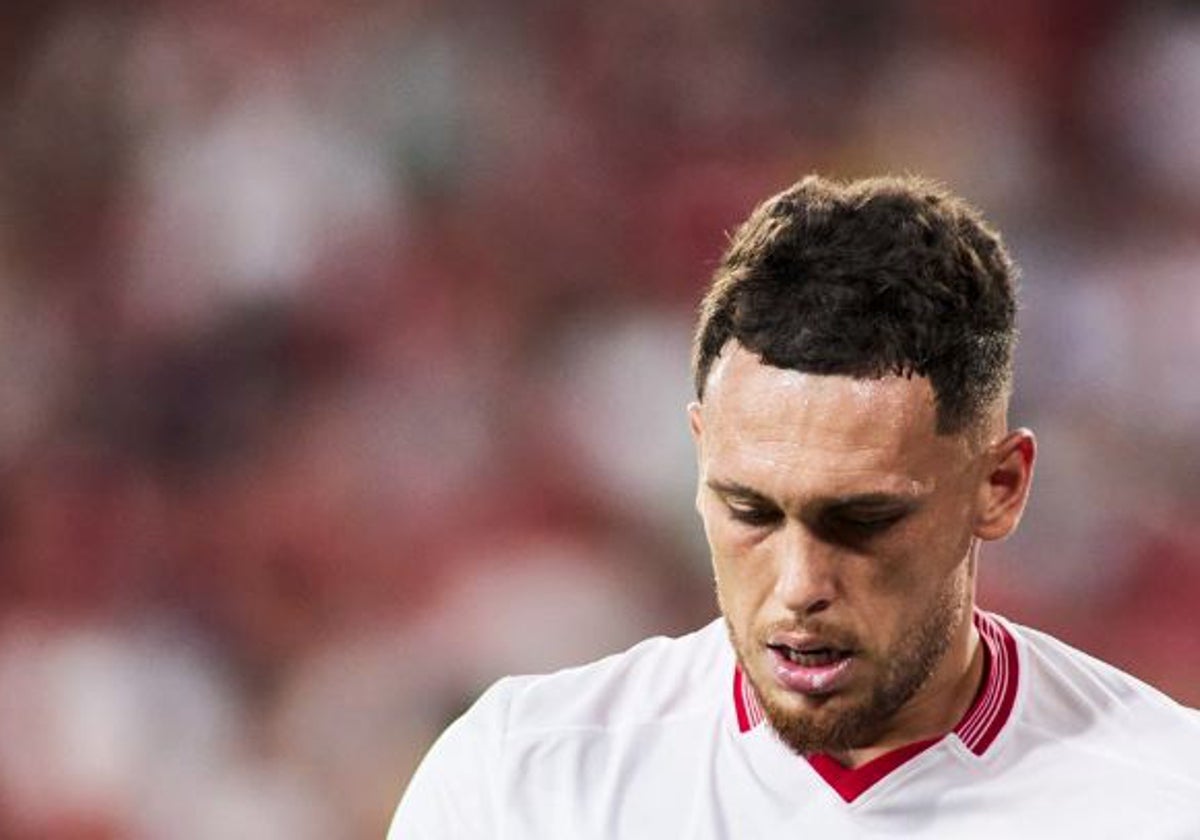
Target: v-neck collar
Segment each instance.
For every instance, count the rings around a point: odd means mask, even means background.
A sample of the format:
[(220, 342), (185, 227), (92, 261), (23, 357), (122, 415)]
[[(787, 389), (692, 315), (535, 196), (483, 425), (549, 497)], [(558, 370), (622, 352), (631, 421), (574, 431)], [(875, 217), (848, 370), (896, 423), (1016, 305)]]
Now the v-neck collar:
[[(980, 688), (972, 704), (951, 733), (974, 755), (982, 757), (1001, 731), (1011, 714), (1017, 691), (1019, 666), (1015, 639), (996, 617), (976, 608), (973, 618), (983, 644), (984, 658), (984, 673)], [(942, 740), (942, 736), (903, 745), (855, 768), (847, 768), (827, 754), (811, 754), (805, 758), (816, 772), (849, 804), (871, 787), (904, 764)], [(757, 696), (739, 666), (735, 665), (733, 679), (733, 702), (739, 732), (748, 733), (764, 723), (765, 716)]]

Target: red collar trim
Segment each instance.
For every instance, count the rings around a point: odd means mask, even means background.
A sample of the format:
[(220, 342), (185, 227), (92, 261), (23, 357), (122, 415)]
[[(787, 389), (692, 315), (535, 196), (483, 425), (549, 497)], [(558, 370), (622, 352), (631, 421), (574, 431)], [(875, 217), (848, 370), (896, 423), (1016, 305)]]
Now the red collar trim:
[[(1015, 639), (992, 614), (976, 609), (973, 618), (984, 646), (984, 679), (975, 700), (952, 732), (974, 755), (982, 756), (998, 735), (1010, 716), (1015, 700), (1018, 682), (1018, 662)], [(891, 772), (942, 739), (934, 738), (908, 744), (888, 752), (857, 768), (846, 768), (827, 754), (815, 754), (806, 757), (810, 764), (847, 803), (852, 801)], [(755, 729), (766, 718), (750, 682), (744, 678), (739, 665), (734, 667), (733, 698), (739, 731), (745, 733)]]
[(908, 744), (890, 751), (856, 768), (847, 768), (827, 754), (813, 754), (806, 757), (810, 765), (845, 802), (850, 803), (897, 768), (939, 742), (942, 738), (933, 738)]
[(976, 609), (974, 616), (974, 622), (984, 646), (985, 660), (985, 677), (980, 691), (972, 705), (954, 730), (956, 736), (975, 755), (982, 756), (1002, 730), (1010, 715), (1016, 699), (1019, 665), (1015, 640), (1009, 631), (991, 614)]

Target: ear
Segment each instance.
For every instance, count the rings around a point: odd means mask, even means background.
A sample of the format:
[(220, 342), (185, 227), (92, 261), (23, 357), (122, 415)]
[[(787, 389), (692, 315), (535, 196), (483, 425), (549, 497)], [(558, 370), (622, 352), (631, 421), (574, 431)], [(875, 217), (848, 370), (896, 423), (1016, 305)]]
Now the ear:
[(1022, 428), (1009, 433), (989, 449), (987, 471), (980, 483), (974, 534), (982, 540), (995, 540), (1005, 538), (1016, 529), (1023, 512), (1030, 492), (1036, 455), (1036, 439), (1030, 430)]
[(697, 489), (695, 503), (696, 509), (703, 519), (702, 500), (703, 444), (703, 429), (702, 408), (700, 402), (692, 401), (687, 408), (690, 430), (695, 447), (698, 473)]
[(696, 444), (698, 448), (702, 439), (703, 423), (701, 413), (701, 404), (696, 401), (691, 401), (687, 407), (690, 428), (693, 440)]

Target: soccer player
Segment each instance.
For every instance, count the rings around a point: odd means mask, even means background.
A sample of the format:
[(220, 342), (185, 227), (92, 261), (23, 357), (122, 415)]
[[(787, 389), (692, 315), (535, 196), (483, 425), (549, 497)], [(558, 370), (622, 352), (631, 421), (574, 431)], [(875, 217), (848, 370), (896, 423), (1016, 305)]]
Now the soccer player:
[(699, 463), (698, 507), (710, 546), (722, 619), (679, 639), (654, 638), (600, 662), (553, 674), (502, 679), (440, 737), (413, 778), (393, 821), (391, 840), (490, 838), (576, 840), (584, 838), (933, 837), (1200, 837), (1200, 716), (1137, 680), (1058, 641), (975, 606), (980, 546), (1014, 531), (1028, 498), (1036, 450), (1032, 432), (1006, 424), (1015, 333), (1014, 269), (998, 235), (965, 202), (922, 180), (889, 178), (843, 183), (810, 177), (763, 203), (737, 231), (704, 300), (694, 345), (695, 401), (688, 410)]

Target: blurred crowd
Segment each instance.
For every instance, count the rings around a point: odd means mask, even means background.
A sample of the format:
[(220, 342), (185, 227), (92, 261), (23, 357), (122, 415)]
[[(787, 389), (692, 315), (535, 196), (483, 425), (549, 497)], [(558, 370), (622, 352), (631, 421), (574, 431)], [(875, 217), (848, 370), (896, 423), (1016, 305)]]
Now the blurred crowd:
[(1195, 706), (1200, 693), (1200, 377), (1200, 14), (1188, 3), (1064, 0), (823, 2), (462, 0), (21, 1), (7, 4), (0, 42), (0, 838), (21, 839), (380, 838), (407, 777), (438, 730), (499, 674), (555, 668), (616, 650), (650, 633), (682, 633), (715, 615), (703, 536), (692, 509), (694, 471), (684, 412), (692, 313), (731, 227), (760, 199), (810, 171), (847, 176), (902, 170), (935, 176), (978, 205), (1004, 230), (1024, 276), (1015, 420), (1039, 433), (1041, 456), (1031, 509), (1018, 537), (985, 551), (982, 603), (1116, 662)]

